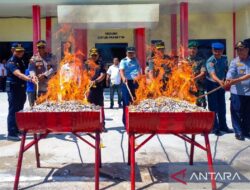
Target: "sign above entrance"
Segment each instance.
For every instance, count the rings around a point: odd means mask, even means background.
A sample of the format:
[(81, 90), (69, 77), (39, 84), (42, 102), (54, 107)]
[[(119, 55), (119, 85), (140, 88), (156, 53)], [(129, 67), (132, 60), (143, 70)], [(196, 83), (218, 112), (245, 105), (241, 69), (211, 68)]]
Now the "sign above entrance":
[(97, 39), (108, 39), (106, 40), (111, 39), (125, 39), (125, 36), (123, 35), (121, 35), (117, 32), (106, 32), (102, 35), (97, 36)]
[(59, 24), (62, 24), (66, 23), (76, 25), (76, 27), (87, 28), (93, 28), (97, 29), (102, 28), (151, 28), (155, 26), (159, 21), (159, 4), (128, 4), (126, 5), (60, 5), (57, 7), (58, 19)]

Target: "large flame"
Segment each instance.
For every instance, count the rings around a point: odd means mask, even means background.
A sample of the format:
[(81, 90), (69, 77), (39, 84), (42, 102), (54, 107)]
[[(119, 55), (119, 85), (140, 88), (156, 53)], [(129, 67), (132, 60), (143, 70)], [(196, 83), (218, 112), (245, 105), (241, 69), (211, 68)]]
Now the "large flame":
[[(151, 79), (147, 79), (146, 75), (140, 75), (136, 80), (138, 83), (138, 88), (136, 91), (136, 99), (134, 103), (136, 104), (145, 99), (150, 98), (154, 99), (163, 96), (171, 97), (176, 99), (189, 101), (189, 102), (193, 103), (196, 101), (196, 97), (190, 92), (196, 92), (197, 90), (193, 78), (193, 74), (192, 67), (187, 61), (183, 59), (178, 61), (174, 58), (164, 59), (161, 52), (154, 48), (153, 47), (154, 56), (152, 59), (154, 63), (154, 68), (157, 74)], [(168, 80), (164, 85), (163, 77), (165, 73), (164, 67), (168, 67), (171, 71), (167, 76)]]
[(40, 103), (46, 101), (65, 101), (74, 100), (81, 101), (85, 104), (87, 102), (86, 95), (89, 90), (89, 86), (90, 80), (91, 75), (85, 70), (83, 68), (83, 64), (82, 62), (78, 57), (83, 54), (80, 52), (78, 52), (74, 54), (68, 54), (61, 60), (59, 69), (55, 76), (52, 77), (49, 81), (48, 86), (48, 90), (46, 94), (38, 98), (37, 103)]

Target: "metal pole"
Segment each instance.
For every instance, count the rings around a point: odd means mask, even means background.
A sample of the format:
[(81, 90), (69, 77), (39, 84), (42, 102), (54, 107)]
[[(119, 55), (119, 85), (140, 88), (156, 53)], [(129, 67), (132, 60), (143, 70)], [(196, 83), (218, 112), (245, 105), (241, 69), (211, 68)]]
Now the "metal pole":
[(130, 156), (131, 158), (130, 157), (131, 164), (130, 162), (131, 166), (130, 164), (131, 169), (130, 167), (131, 177), (131, 190), (135, 190), (135, 138), (134, 134), (129, 134), (130, 148)]
[(19, 180), (21, 171), (23, 156), (25, 143), (26, 137), (26, 131), (24, 131), (22, 135), (22, 137), (20, 147), (18, 159), (18, 162), (16, 172), (14, 186), (14, 190), (17, 190), (18, 188)]
[(137, 57), (139, 61), (142, 71), (143, 75), (145, 70), (146, 65), (146, 61), (145, 58), (146, 60), (145, 44), (145, 28), (136, 28), (135, 31), (135, 42)]
[(46, 44), (48, 52), (51, 52), (52, 48), (51, 46), (52, 42), (52, 26), (51, 22), (52, 24), (51, 20), (52, 21), (51, 17), (46, 17), (46, 40), (47, 46)]
[(212, 190), (216, 190), (216, 184), (214, 172), (212, 157), (211, 152), (209, 138), (207, 133), (204, 134), (204, 135), (206, 147), (207, 151), (206, 149), (207, 154), (208, 166), (209, 171), (211, 174), (211, 180)]
[(40, 168), (40, 156), (39, 152), (38, 143), (39, 142), (37, 138), (37, 134), (35, 132), (34, 136), (35, 144), (35, 152), (36, 156), (37, 168)]
[[(189, 164), (192, 165), (193, 165), (194, 149), (194, 144), (195, 143), (191, 143), (190, 154), (190, 160)], [(195, 140), (195, 136), (193, 133), (191, 138), (192, 140), (192, 142), (196, 141)]]
[(177, 15), (175, 14), (171, 14), (171, 43), (172, 55), (177, 55)]
[(33, 53), (37, 53), (36, 42), (41, 39), (41, 29), (40, 12), (40, 6), (38, 5), (33, 5), (32, 7), (32, 11), (33, 27)]
[(180, 5), (180, 43), (182, 47), (181, 46), (182, 50), (182, 55), (180, 56), (185, 57), (188, 55), (187, 48), (188, 50), (188, 3), (186, 2), (181, 2)]
[(100, 133), (98, 132), (96, 132), (95, 152), (95, 190), (99, 190), (99, 172), (100, 160), (99, 162), (100, 158)]

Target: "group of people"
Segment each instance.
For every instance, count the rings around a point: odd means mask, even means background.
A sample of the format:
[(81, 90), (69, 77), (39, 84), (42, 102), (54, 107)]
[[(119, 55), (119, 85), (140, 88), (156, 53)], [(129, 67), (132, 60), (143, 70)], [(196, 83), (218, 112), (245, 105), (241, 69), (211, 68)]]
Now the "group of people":
[[(215, 116), (214, 125), (212, 133), (218, 136), (222, 135), (222, 132), (229, 133), (234, 133), (227, 125), (226, 115), (225, 89), (231, 88), (231, 103), (230, 107), (232, 122), (236, 139), (243, 140), (250, 137), (250, 118), (248, 114), (250, 110), (250, 65), (249, 48), (247, 43), (243, 41), (238, 42), (235, 46), (238, 56), (228, 64), (228, 58), (223, 54), (225, 46), (221, 43), (212, 43), (212, 56), (206, 60), (198, 56), (198, 50), (199, 44), (193, 40), (188, 46), (188, 55), (185, 59), (192, 68), (193, 73), (192, 78), (195, 82), (197, 91), (193, 92), (196, 97), (200, 96), (215, 89), (217, 90), (207, 96), (209, 110), (215, 112)], [(13, 55), (8, 61), (6, 67), (7, 71), (6, 90), (8, 94), (9, 107), (8, 122), (8, 134), (7, 138), (11, 140), (19, 140), (19, 132), (16, 124), (15, 113), (23, 109), (26, 98), (25, 92), (27, 89), (30, 105), (33, 106), (36, 97), (46, 93), (47, 89), (48, 81), (57, 71), (57, 61), (55, 56), (46, 51), (46, 42), (42, 40), (37, 42), (37, 53), (31, 58), (27, 71), (23, 59), (24, 49), (21, 43), (15, 43), (13, 46)], [(125, 107), (129, 105), (136, 98), (135, 93), (138, 85), (135, 79), (141, 74), (141, 68), (136, 56), (136, 49), (133, 47), (128, 47), (126, 53), (126, 57), (121, 60), (114, 58), (113, 63), (106, 72), (105, 66), (100, 57), (100, 52), (95, 48), (90, 48), (89, 57), (85, 63), (83, 68), (92, 74), (90, 78), (90, 90), (88, 96), (88, 101), (96, 105), (104, 106), (104, 98), (103, 93), (105, 86), (110, 86), (110, 108), (114, 107), (114, 92), (117, 91), (118, 95), (118, 106), (123, 108), (123, 123), (126, 124), (125, 111)], [(154, 53), (149, 61), (148, 74), (150, 81), (159, 74), (159, 66), (154, 63)], [(166, 90), (169, 78), (171, 75), (171, 67), (163, 63), (159, 65), (164, 71), (162, 78), (163, 85), (162, 90)], [(160, 42), (155, 45), (158, 55), (163, 60), (174, 59), (165, 54), (165, 47), (164, 42)], [(196, 105), (205, 108), (207, 107), (206, 97), (197, 98)], [(39, 82), (39, 89), (34, 90)]]
[(20, 43), (13, 43), (11, 48), (12, 56), (8, 61), (6, 65), (7, 74), (6, 85), (6, 93), (7, 91), (9, 105), (7, 121), (8, 131), (7, 139), (16, 141), (20, 140), (19, 135), (20, 132), (17, 127), (15, 115), (18, 111), (22, 110), (26, 101), (26, 90), (28, 94), (28, 98), (30, 106), (33, 106), (36, 98), (37, 97), (47, 92), (48, 79), (57, 71), (57, 64), (56, 57), (50, 53), (46, 49), (46, 41), (40, 40), (36, 43), (37, 49), (37, 54), (33, 55), (28, 64), (23, 59), (25, 51), (24, 46)]
[[(250, 64), (249, 47), (247, 41), (240, 41), (235, 45), (235, 49), (237, 52), (237, 57), (232, 60), (230, 64), (228, 64), (227, 56), (223, 54), (225, 48), (223, 44), (218, 42), (212, 44), (212, 56), (205, 60), (198, 56), (198, 49), (199, 45), (196, 41), (191, 41), (188, 46), (188, 55), (185, 59), (192, 68), (193, 74), (193, 79), (195, 82), (197, 90), (194, 94), (197, 97), (205, 94), (205, 91), (209, 92), (214, 91), (207, 96), (208, 108), (211, 111), (215, 112), (215, 118), (212, 133), (220, 137), (224, 133), (235, 133), (236, 140), (245, 140), (245, 138), (250, 138), (250, 119), (249, 115), (250, 107)], [(134, 56), (135, 56), (135, 48), (128, 48), (127, 57), (120, 62), (120, 71), (123, 83), (122, 88), (123, 102), (124, 106), (129, 105), (135, 97), (135, 89), (137, 88), (137, 84), (134, 79), (140, 74), (140, 65)], [(226, 120), (226, 109), (225, 90), (230, 88), (231, 96), (231, 102), (230, 107), (232, 124), (234, 131), (228, 128)], [(147, 70), (148, 71), (149, 79), (160, 73), (154, 62), (154, 54), (151, 60), (149, 58), (149, 66)], [(164, 74), (161, 81), (164, 83), (163, 88), (167, 88), (167, 83), (168, 79), (171, 74), (171, 67), (165, 64), (159, 65), (164, 69)], [(165, 59), (173, 59), (169, 56), (164, 54), (165, 50), (164, 42), (160, 42), (155, 46), (163, 61)], [(205, 96), (201, 98), (197, 98), (196, 105), (205, 108), (207, 105)], [(125, 116), (123, 113), (123, 121), (125, 125)], [(133, 50), (132, 54), (129, 50)]]

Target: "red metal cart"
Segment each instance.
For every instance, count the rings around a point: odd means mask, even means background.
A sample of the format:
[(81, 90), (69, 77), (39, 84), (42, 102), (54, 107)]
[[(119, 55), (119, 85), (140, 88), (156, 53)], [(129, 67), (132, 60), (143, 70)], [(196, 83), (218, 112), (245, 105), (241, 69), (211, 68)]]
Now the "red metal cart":
[[(194, 149), (195, 146), (207, 152), (207, 157), (209, 172), (214, 173), (212, 158), (210, 147), (209, 139), (208, 135), (212, 129), (214, 121), (214, 112), (197, 112), (183, 113), (179, 112), (175, 113), (139, 112), (129, 112), (129, 108), (126, 106), (126, 130), (129, 136), (129, 149), (128, 162), (131, 166), (131, 190), (135, 190), (135, 153), (155, 135), (160, 134), (172, 134), (178, 137), (191, 144), (189, 165), (193, 165)], [(204, 135), (205, 145), (202, 145), (195, 140), (195, 135), (202, 134)], [(145, 134), (149, 134), (149, 136), (141, 143), (135, 147), (135, 140)], [(212, 180), (211, 181), (212, 189), (215, 190), (216, 188), (216, 182), (213, 175), (211, 175)], [(190, 134), (191, 138), (186, 135)]]
[[(46, 138), (47, 135), (54, 132), (59, 133), (71, 133), (86, 143), (91, 147), (95, 149), (95, 189), (98, 190), (99, 188), (99, 168), (101, 165), (100, 135), (103, 129), (104, 115), (103, 108), (101, 111), (72, 112), (24, 112), (22, 111), (17, 113), (16, 116), (17, 123), (19, 130), (23, 132), (21, 142), (16, 173), (14, 185), (14, 190), (18, 190), (19, 179), (21, 171), (22, 161), (24, 152), (30, 148), (34, 145), (37, 165), (38, 169), (40, 166), (39, 149), (38, 144), (40, 140)], [(94, 144), (85, 139), (78, 133), (83, 132), (90, 136), (96, 142)], [(27, 133), (32, 133), (34, 138), (32, 141), (25, 145), (25, 142)]]

